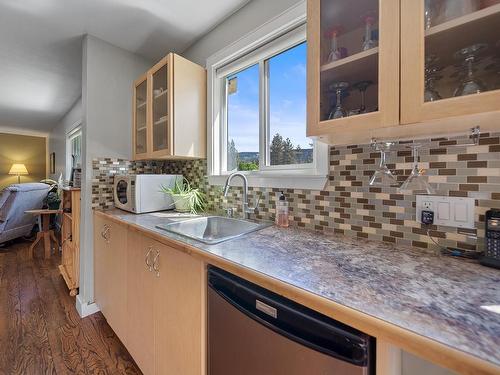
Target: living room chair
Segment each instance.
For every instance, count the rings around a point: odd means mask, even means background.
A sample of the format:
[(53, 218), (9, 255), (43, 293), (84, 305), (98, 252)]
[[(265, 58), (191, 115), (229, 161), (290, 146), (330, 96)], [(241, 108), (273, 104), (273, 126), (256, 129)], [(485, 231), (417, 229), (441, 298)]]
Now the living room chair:
[(34, 215), (25, 213), (25, 211), (39, 209), (43, 208), (43, 202), (51, 187), (43, 183), (24, 183), (22, 184), (14, 184), (4, 189), (0, 194), (0, 244), (30, 234), (37, 219)]

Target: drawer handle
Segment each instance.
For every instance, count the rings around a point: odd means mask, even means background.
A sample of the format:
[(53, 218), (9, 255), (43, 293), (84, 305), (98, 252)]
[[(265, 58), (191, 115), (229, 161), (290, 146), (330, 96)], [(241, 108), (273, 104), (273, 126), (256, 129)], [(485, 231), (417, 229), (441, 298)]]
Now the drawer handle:
[(156, 249), (156, 254), (154, 258), (153, 265), (153, 270), (154, 270), (157, 277), (161, 276), (160, 275), (160, 265), (159, 260), (160, 252), (157, 250)]
[(103, 239), (105, 239), (106, 242), (109, 243), (110, 237), (110, 235), (109, 237), (111, 227), (109, 225), (105, 224), (104, 223), (103, 230), (101, 231), (101, 235)]
[(146, 254), (145, 259), (145, 263), (150, 272), (151, 272), (153, 268), (153, 264), (150, 261), (150, 255), (153, 249), (152, 246), (149, 246), (148, 248), (148, 252)]

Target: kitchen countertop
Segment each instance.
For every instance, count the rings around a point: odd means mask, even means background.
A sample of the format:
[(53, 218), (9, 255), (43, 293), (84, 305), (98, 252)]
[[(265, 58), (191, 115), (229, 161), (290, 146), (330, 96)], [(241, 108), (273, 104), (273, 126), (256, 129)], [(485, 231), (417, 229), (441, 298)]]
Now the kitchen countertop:
[(116, 209), (101, 212), (110, 217), (148, 232), (152, 232), (246, 268), (386, 322), (480, 359), (500, 368), (500, 271), (462, 260), (429, 254), (416, 249), (379, 242), (334, 235), (327, 235), (301, 229), (270, 227), (217, 245), (208, 245), (156, 228), (157, 224), (175, 220), (178, 213), (159, 213), (136, 215)]

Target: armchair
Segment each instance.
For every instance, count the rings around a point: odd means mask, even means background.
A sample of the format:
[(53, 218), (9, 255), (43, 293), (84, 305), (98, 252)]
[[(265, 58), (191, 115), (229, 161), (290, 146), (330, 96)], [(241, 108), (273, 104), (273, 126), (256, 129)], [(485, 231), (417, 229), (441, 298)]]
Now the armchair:
[(24, 214), (28, 210), (41, 209), (43, 205), (43, 201), (50, 189), (49, 185), (42, 183), (26, 183), (22, 184), (14, 184), (4, 189), (0, 194), (0, 244), (7, 241), (30, 234), (36, 221), (36, 217), (30, 214)]

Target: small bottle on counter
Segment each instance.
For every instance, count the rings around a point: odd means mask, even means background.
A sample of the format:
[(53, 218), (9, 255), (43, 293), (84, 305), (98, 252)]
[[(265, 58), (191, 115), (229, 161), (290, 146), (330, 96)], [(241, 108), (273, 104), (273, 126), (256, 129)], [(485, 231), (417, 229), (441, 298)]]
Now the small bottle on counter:
[(282, 190), (276, 206), (276, 215), (275, 222), (277, 226), (285, 228), (289, 226), (289, 208), (288, 203), (284, 194)]

